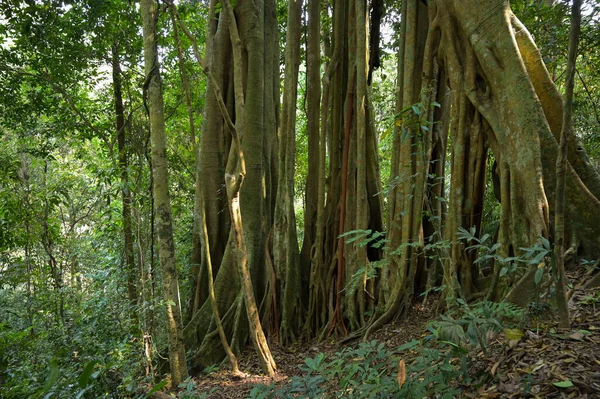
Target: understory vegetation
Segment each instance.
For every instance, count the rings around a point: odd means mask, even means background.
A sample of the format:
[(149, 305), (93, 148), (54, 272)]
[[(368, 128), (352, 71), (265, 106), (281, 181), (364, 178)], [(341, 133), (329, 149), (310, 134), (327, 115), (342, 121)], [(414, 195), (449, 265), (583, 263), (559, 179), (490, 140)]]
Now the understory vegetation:
[(421, 340), (412, 340), (391, 351), (375, 340), (358, 344), (356, 348), (347, 348), (328, 357), (322, 353), (313, 358), (307, 358), (300, 368), (304, 375), (293, 377), (281, 386), (259, 385), (252, 390), (250, 397), (256, 399), (298, 397), (309, 398), (334, 397), (339, 398), (417, 398), (430, 397), (451, 398), (460, 396), (462, 386), (480, 386), (486, 379), (471, 372), (472, 363), (468, 353), (476, 348), (485, 352), (489, 339), (506, 330), (514, 335), (516, 330), (505, 329), (504, 325), (517, 325), (523, 316), (523, 310), (513, 305), (482, 302), (472, 309), (463, 302), (457, 310), (427, 325), (427, 334)]

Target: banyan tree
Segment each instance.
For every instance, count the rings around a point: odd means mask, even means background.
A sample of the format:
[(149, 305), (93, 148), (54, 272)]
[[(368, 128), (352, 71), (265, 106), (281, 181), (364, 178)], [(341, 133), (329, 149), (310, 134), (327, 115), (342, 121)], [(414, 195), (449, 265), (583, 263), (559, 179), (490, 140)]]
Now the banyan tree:
[[(467, 301), (482, 297), (527, 305), (535, 292), (534, 276), (538, 265), (532, 265), (520, 275), (500, 278), (501, 262), (494, 264), (492, 270), (480, 270), (475, 261), (477, 252), (468, 250), (470, 243), (459, 236), (460, 228), (470, 231), (473, 238), (482, 238), (483, 206), (489, 157), (493, 157), (494, 165), (491, 171), (494, 192), (501, 205), (501, 217), (493, 242), (499, 258), (519, 257), (543, 238), (552, 238), (555, 190), (555, 168), (562, 123), (562, 98), (547, 70), (530, 33), (511, 11), (508, 1), (415, 1), (403, 1), (397, 89), (397, 111), (401, 121), (396, 131), (392, 169), (395, 188), (389, 197), (388, 244), (391, 255), (383, 295), (389, 295), (381, 309), (382, 315), (370, 325), (369, 332), (406, 310), (417, 291), (433, 284), (441, 264), (443, 272), (443, 294), (450, 305), (457, 296)], [(590, 255), (598, 254), (599, 235), (597, 220), (600, 208), (597, 172), (590, 163), (582, 147), (574, 142), (569, 149), (566, 210), (571, 249)], [(478, 284), (479, 277), (485, 273), (489, 284)]]
[[(288, 9), (283, 95), (280, 107), (279, 41), (275, 0), (239, 0), (233, 5), (212, 0), (203, 68), (208, 78), (204, 124), (198, 155), (198, 191), (207, 232), (199, 267), (194, 269), (198, 289), (191, 318), (184, 329), (185, 347), (193, 352), (192, 364), (206, 366), (224, 358), (216, 317), (209, 299), (207, 264), (212, 264), (216, 302), (226, 339), (236, 353), (250, 340), (256, 345), (266, 371), (274, 371), (265, 341), (283, 343), (326, 336), (367, 336), (388, 321), (407, 312), (413, 299), (435, 285), (443, 287), (442, 301), (451, 306), (456, 298), (506, 300), (525, 306), (535, 290), (536, 264), (509, 276), (501, 273), (502, 263), (481, 266), (460, 231), (470, 231), (472, 240), (482, 238), (485, 190), (492, 188), (501, 208), (500, 223), (490, 238), (499, 257), (517, 257), (542, 239), (552, 241), (555, 186), (555, 168), (562, 123), (562, 96), (555, 85), (529, 32), (511, 11), (508, 0), (407, 0), (402, 2), (396, 90), (396, 116), (390, 177), (380, 177), (377, 129), (371, 95), (371, 79), (379, 61), (378, 38), (383, 4), (378, 0), (335, 0), (329, 6), (316, 0), (307, 0), (306, 62), (309, 165), (306, 187), (304, 240), (299, 250), (294, 213), (295, 114), (301, 46), (301, 2), (290, 2)], [(567, 232), (574, 252), (598, 255), (600, 247), (600, 178), (580, 145), (573, 142), (569, 150), (566, 196)], [(331, 33), (321, 28), (319, 13), (331, 14)]]
[[(402, 42), (400, 51), (398, 105), (399, 111), (418, 103), (423, 112), (412, 109), (397, 133), (398, 163), (394, 162), (398, 176), (405, 176), (392, 195), (389, 235), (391, 248), (408, 245), (392, 263), (398, 268), (393, 296), (395, 302), (389, 309), (408, 304), (424, 268), (433, 272), (437, 259), (423, 256), (426, 243), (437, 240), (429, 225), (443, 218), (443, 234), (450, 246), (439, 250), (442, 260), (446, 298), (459, 296), (468, 301), (482, 294), (497, 300), (506, 299), (525, 306), (534, 290), (535, 265), (509, 287), (499, 278), (500, 264), (496, 264), (491, 276), (489, 291), (479, 291), (476, 284), (475, 253), (465, 250), (469, 243), (458, 239), (459, 228), (474, 230), (477, 237), (481, 237), (487, 158), (494, 156), (494, 190), (502, 209), (496, 239), (499, 254), (505, 257), (521, 255), (522, 249), (531, 247), (542, 237), (552, 238), (555, 189), (555, 167), (562, 122), (562, 98), (553, 82), (529, 33), (511, 11), (507, 1), (447, 1), (407, 2), (403, 6)], [(598, 173), (590, 164), (582, 147), (575, 143), (570, 150), (567, 186), (567, 210), (572, 248), (595, 255), (598, 250), (597, 217), (599, 208)], [(446, 214), (441, 213), (439, 181), (431, 181), (443, 177), (446, 142), (449, 149), (450, 176)], [(432, 215), (421, 220), (421, 214)]]

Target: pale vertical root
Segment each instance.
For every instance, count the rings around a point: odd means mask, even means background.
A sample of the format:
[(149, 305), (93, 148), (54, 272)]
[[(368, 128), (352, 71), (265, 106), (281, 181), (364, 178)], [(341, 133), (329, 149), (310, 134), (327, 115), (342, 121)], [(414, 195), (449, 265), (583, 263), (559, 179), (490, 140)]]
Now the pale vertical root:
[(232, 144), (228, 161), (225, 178), (234, 238), (237, 254), (238, 268), (240, 275), (250, 330), (250, 336), (258, 356), (262, 368), (270, 377), (276, 373), (276, 365), (269, 348), (261, 325), (248, 263), (248, 259), (240, 206), (240, 192), (246, 173), (246, 168), (241, 139), (244, 135), (246, 127), (245, 107), (241, 42), (238, 31), (236, 20), (231, 5), (228, 0), (223, 0), (223, 6), (229, 17), (229, 31), (233, 49), (236, 123), (230, 130), (234, 140)]
[(215, 294), (212, 267), (212, 262), (210, 254), (209, 241), (205, 215), (205, 209), (202, 209), (202, 237), (206, 255), (206, 267), (207, 271), (209, 296), (216, 325), (223, 349), (224, 349), (228, 357), (234, 374), (240, 374), (237, 359), (230, 347), (220, 318), (217, 302)]

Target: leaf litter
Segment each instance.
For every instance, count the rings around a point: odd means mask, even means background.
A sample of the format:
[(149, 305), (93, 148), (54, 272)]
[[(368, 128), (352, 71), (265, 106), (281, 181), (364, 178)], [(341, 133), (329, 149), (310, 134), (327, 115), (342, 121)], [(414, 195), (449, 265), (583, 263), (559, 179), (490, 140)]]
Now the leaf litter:
[[(470, 382), (455, 381), (464, 398), (583, 398), (600, 398), (600, 300), (589, 300), (600, 297), (598, 289), (585, 289), (578, 287), (570, 297), (571, 329), (562, 331), (555, 320), (540, 318), (526, 328), (520, 329), (510, 328), (490, 339), (485, 352), (480, 349), (471, 350), (467, 355), (470, 359)], [(239, 399), (248, 397), (253, 387), (258, 384), (282, 384), (293, 376), (302, 376), (300, 365), (304, 364), (304, 359), (315, 357), (318, 353), (332, 354), (346, 347), (356, 346), (356, 341), (340, 343), (331, 338), (322, 343), (304, 342), (285, 347), (275, 345), (271, 346), (278, 368), (278, 374), (272, 378), (263, 375), (254, 354), (249, 348), (240, 357), (240, 368), (244, 373), (243, 377), (235, 376), (225, 366), (219, 370), (193, 377), (198, 394), (210, 399)], [(420, 305), (414, 305), (406, 318), (387, 325), (372, 336), (375, 340), (384, 343), (388, 349), (393, 350), (404, 344), (427, 335), (427, 323), (433, 318), (434, 310)], [(406, 366), (414, 360), (408, 354), (398, 365), (397, 376), (398, 382), (401, 386), (411, 376), (406, 374)]]

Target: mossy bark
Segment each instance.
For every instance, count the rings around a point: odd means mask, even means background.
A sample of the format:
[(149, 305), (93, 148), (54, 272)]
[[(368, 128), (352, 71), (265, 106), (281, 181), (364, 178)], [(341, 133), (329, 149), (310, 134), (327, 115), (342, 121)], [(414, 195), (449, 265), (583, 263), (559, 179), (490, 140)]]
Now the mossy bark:
[[(367, 47), (368, 15), (360, 3), (352, 2), (335, 2), (333, 12), (333, 30), (331, 59), (323, 78), (323, 100), (321, 112), (321, 132), (327, 132), (328, 158), (321, 157), (323, 162), (328, 161), (329, 171), (323, 195), (327, 193), (322, 219), (318, 214), (316, 219), (322, 221), (325, 230), (317, 229), (311, 276), (311, 288), (327, 294), (327, 301), (318, 304), (313, 300), (309, 317), (327, 314), (329, 328), (325, 331), (345, 333), (348, 326), (352, 330), (358, 330), (365, 325), (365, 314), (373, 299), (374, 280), (366, 279), (366, 274), (361, 275), (359, 270), (366, 271), (372, 261), (379, 259), (380, 253), (362, 245), (364, 240), (350, 241), (348, 237), (339, 237), (345, 232), (357, 229), (364, 232), (368, 229), (379, 232), (383, 226), (382, 213), (381, 185), (378, 173), (377, 138), (374, 129), (370, 103), (368, 82), (361, 88), (364, 92), (360, 100), (356, 99), (357, 83), (357, 74), (368, 76), (368, 63), (369, 51)], [(362, 11), (360, 17), (362, 28), (356, 30), (359, 7)], [(365, 60), (357, 65), (358, 57)]]
[[(434, 56), (446, 75), (452, 95), (452, 179), (445, 236), (452, 242), (451, 257), (445, 268), (445, 283), (448, 288), (447, 300), (459, 294), (468, 299), (477, 292), (473, 282), (473, 256), (464, 252), (464, 244), (456, 241), (456, 228), (475, 226), (480, 235), (482, 190), (485, 167), (486, 145), (491, 149), (498, 164), (502, 210), (498, 240), (501, 244), (499, 251), (504, 256), (520, 254), (520, 248), (531, 247), (541, 236), (549, 237), (551, 217), (554, 213), (555, 169), (558, 146), (556, 138), (560, 133), (560, 97), (548, 74), (528, 33), (510, 10), (508, 2), (497, 0), (479, 0), (473, 3), (459, 0), (439, 0), (428, 3), (430, 27), (427, 39), (432, 50), (425, 53), (425, 63)], [(593, 253), (598, 251), (599, 201), (593, 193), (598, 174), (590, 169), (583, 153), (579, 151), (570, 156), (567, 168), (567, 204), (566, 215), (584, 248)], [(533, 273), (529, 269), (505, 299), (526, 305), (533, 292)], [(497, 268), (493, 290), (499, 290)], [(490, 297), (500, 297), (498, 291)]]
[[(321, 65), (320, 58), (320, 2), (316, 0), (307, 0), (307, 7), (308, 18), (307, 25), (307, 47), (306, 52), (307, 86), (306, 92), (307, 112), (308, 156), (308, 168), (305, 189), (304, 218), (304, 232), (303, 243), (300, 255), (300, 263), (302, 271), (303, 283), (309, 283), (311, 279), (308, 273), (311, 269), (311, 260), (314, 254), (317, 231), (319, 209), (319, 191), (321, 186), (319, 181), (320, 165), (320, 102), (321, 95), (320, 72)], [(309, 295), (305, 295), (304, 301), (308, 303), (306, 299)]]
[[(276, 365), (272, 356), (260, 321), (259, 310), (256, 302), (252, 274), (259, 275), (259, 266), (265, 262), (259, 255), (265, 249), (259, 245), (265, 241), (261, 240), (262, 224), (262, 184), (262, 159), (264, 126), (261, 122), (263, 115), (249, 112), (258, 112), (264, 101), (264, 91), (259, 89), (264, 86), (264, 73), (263, 64), (254, 65), (252, 56), (262, 57), (264, 49), (264, 36), (257, 39), (249, 33), (264, 26), (264, 15), (261, 5), (245, 3), (248, 9), (241, 8), (239, 12), (250, 17), (245, 25), (240, 18), (236, 24), (233, 10), (228, 0), (224, 0), (224, 8), (228, 14), (233, 54), (235, 103), (235, 128), (229, 130), (233, 140), (226, 168), (225, 179), (239, 274), (249, 327), (249, 334), (263, 371), (270, 376), (275, 375)], [(241, 37), (247, 38), (246, 47), (249, 56), (247, 75), (243, 75), (244, 69)], [(245, 229), (242, 220), (243, 215), (239, 200), (242, 195), (249, 196), (244, 202), (246, 211), (244, 220), (250, 220), (250, 227)], [(242, 190), (245, 179), (254, 191)], [(247, 149), (250, 155), (247, 163), (245, 154)], [(248, 90), (244, 94), (244, 82)], [(238, 25), (242, 34), (238, 34)]]
[(396, 124), (394, 132), (392, 164), (390, 182), (391, 194), (388, 199), (387, 251), (388, 260), (382, 273), (384, 283), (380, 285), (380, 298), (377, 315), (369, 325), (364, 338), (368, 339), (371, 333), (389, 321), (397, 314), (405, 311), (412, 298), (417, 267), (424, 262), (419, 262), (420, 252), (424, 245), (423, 230), (421, 221), (431, 153), (431, 130), (429, 120), (429, 104), (435, 96), (431, 97), (428, 83), (422, 84), (422, 77), (424, 66), (425, 40), (427, 36), (428, 23), (426, 6), (417, 0), (403, 1), (401, 32), (396, 100)]
[[(266, 243), (273, 220), (274, 173), (272, 169), (277, 122), (276, 111), (278, 95), (274, 69), (277, 40), (273, 32), (276, 20), (274, 0), (263, 2), (239, 1), (233, 11), (228, 3), (223, 4), (224, 10), (211, 20), (207, 56), (204, 60), (195, 46), (197, 57), (209, 80), (206, 107), (205, 130), (201, 144), (201, 170), (205, 182), (203, 192), (209, 237), (213, 232), (226, 233), (228, 238), (216, 237), (215, 246), (210, 236), (208, 240), (212, 258), (219, 260), (220, 267), (217, 272), (214, 287), (224, 332), (233, 352), (239, 352), (250, 337), (254, 344), (265, 372), (272, 374), (275, 368), (260, 321), (260, 312), (266, 313), (270, 290), (266, 278), (269, 270)], [(222, 359), (224, 352), (219, 342), (217, 324), (209, 301), (205, 301), (185, 328), (186, 341), (194, 350), (193, 365), (207, 366)], [(221, 219), (225, 205), (229, 210), (228, 222), (213, 226), (213, 221)], [(227, 201), (223, 203), (223, 194), (227, 194)]]
[(167, 326), (169, 349), (169, 360), (172, 383), (176, 386), (188, 377), (186, 354), (183, 339), (181, 310), (179, 300), (179, 291), (176, 266), (176, 262), (168, 181), (168, 174), (163, 97), (157, 50), (157, 34), (158, 8), (156, 3), (152, 0), (144, 0), (141, 4), (141, 11), (143, 24), (144, 54), (148, 107), (150, 123), (151, 139), (152, 169), (158, 239), (158, 250), (161, 267)]

